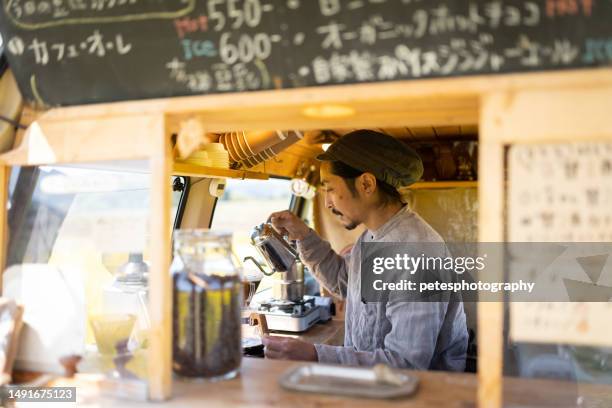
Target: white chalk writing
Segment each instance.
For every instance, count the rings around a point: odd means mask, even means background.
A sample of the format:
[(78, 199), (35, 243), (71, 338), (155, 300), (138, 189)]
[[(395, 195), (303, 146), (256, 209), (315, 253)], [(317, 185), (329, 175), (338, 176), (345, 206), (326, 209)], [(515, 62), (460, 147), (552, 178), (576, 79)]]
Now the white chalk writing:
[[(387, 21), (380, 14), (375, 14), (360, 23), (356, 29), (351, 29), (341, 22), (331, 21), (326, 25), (317, 27), (316, 31), (321, 37), (321, 48), (326, 49), (342, 49), (344, 40), (358, 38), (361, 43), (367, 45), (373, 45), (380, 41), (399, 38), (420, 38), (457, 33), (478, 33), (485, 29), (496, 29), (502, 27), (532, 27), (538, 25), (541, 20), (541, 11), (539, 5), (534, 2), (524, 2), (520, 7), (515, 5), (507, 5), (500, 1), (484, 3), (469, 2), (465, 13), (452, 13), (446, 4), (429, 9), (416, 9), (404, 19), (398, 22)], [(324, 15), (332, 14), (330, 5), (324, 14), (322, 6), (321, 10)]]
[(244, 27), (255, 28), (261, 23), (263, 12), (271, 12), (275, 9), (272, 4), (263, 4), (258, 0), (208, 0), (207, 4), (208, 18), (212, 21), (212, 26), (215, 31), (220, 31), (228, 29), (240, 29)]
[(124, 39), (122, 34), (117, 34), (107, 38), (98, 30), (94, 30), (92, 34), (86, 37), (81, 41), (70, 43), (51, 41), (47, 41), (34, 37), (29, 43), (25, 43), (20, 37), (14, 37), (9, 40), (7, 47), (10, 53), (20, 56), (30, 52), (33, 58), (35, 64), (44, 66), (53, 63), (85, 56), (105, 57), (109, 54), (120, 55), (127, 55), (132, 49), (132, 44), (128, 42)]
[(189, 13), (195, 7), (195, 0), (168, 0), (163, 2), (142, 0), (2, 0), (5, 4), (4, 9), (16, 25), (29, 29), (34, 29), (65, 24), (120, 21), (141, 20), (149, 18), (174, 18)]
[(514, 47), (502, 49), (499, 53), (491, 50), (494, 40), (491, 35), (482, 34), (475, 40), (468, 40), (461, 38), (452, 39), (447, 43), (441, 43), (434, 49), (429, 50), (418, 47), (409, 47), (402, 44), (395, 46), (393, 54), (387, 55), (377, 55), (367, 52), (350, 51), (346, 54), (334, 52), (328, 57), (319, 55), (312, 60), (312, 73), (317, 84), (338, 83), (348, 81), (391, 80), (405, 77), (414, 78), (476, 72), (484, 70), (501, 71), (506, 63), (517, 62), (525, 66), (536, 66), (544, 62), (549, 65), (558, 66), (569, 65), (578, 58), (579, 49), (566, 40), (556, 39), (551, 46), (541, 44), (525, 36), (521, 36)]
[(241, 91), (254, 90), (269, 87), (269, 76), (266, 66), (260, 60), (253, 64), (236, 63), (232, 65), (221, 63), (213, 64), (211, 69), (206, 69), (189, 71), (186, 63), (176, 58), (166, 64), (171, 79), (187, 87), (190, 91), (200, 93)]

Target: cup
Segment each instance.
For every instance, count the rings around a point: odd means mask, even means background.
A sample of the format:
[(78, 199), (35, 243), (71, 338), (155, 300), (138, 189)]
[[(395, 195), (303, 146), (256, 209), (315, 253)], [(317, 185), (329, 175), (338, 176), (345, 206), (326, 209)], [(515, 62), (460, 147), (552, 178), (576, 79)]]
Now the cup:
[(238, 143), (238, 145), (244, 158), (252, 156), (256, 154), (256, 153), (251, 150), (246, 139), (246, 135), (244, 131), (242, 132), (236, 132), (236, 136)]
[(91, 325), (99, 352), (104, 355), (113, 355), (116, 351), (116, 346), (118, 342), (129, 339), (132, 333), (136, 320), (136, 316), (132, 314), (102, 314), (91, 316), (89, 320)]
[(231, 159), (231, 154), (229, 153), (228, 144), (227, 140), (226, 139), (227, 135), (228, 134), (224, 133), (220, 136), (219, 140), (219, 144), (220, 142), (224, 147), (227, 152), (228, 150), (228, 156), (229, 154)]
[(284, 139), (283, 134), (276, 131), (252, 131), (245, 134), (245, 142), (250, 151), (255, 155), (266, 149), (271, 147), (280, 142)]
[(185, 163), (197, 165), (202, 166), (210, 166), (211, 163), (208, 152), (205, 150), (200, 150), (191, 154), (188, 158), (184, 160)]
[(234, 161), (238, 161), (242, 158), (239, 152), (237, 144), (237, 140), (234, 133), (229, 133), (226, 139), (229, 143), (230, 150), (234, 158), (233, 162)]
[(283, 140), (264, 150), (253, 156), (251, 156), (241, 162), (242, 167), (246, 168), (250, 168), (255, 166), (263, 162), (272, 158), (277, 154), (296, 142), (300, 139), (298, 135), (294, 132), (287, 137)]

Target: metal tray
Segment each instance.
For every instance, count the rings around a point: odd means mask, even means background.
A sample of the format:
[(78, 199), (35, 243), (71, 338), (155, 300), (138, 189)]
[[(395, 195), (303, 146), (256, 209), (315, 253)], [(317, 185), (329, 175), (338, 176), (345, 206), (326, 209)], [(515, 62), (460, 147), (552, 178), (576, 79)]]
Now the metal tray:
[(399, 371), (393, 371), (397, 383), (389, 383), (380, 380), (372, 368), (361, 368), (320, 364), (304, 364), (290, 369), (280, 377), (279, 382), (282, 387), (286, 389), (308, 392), (323, 393), (359, 397), (384, 399), (404, 397), (412, 395), (417, 390), (418, 377)]

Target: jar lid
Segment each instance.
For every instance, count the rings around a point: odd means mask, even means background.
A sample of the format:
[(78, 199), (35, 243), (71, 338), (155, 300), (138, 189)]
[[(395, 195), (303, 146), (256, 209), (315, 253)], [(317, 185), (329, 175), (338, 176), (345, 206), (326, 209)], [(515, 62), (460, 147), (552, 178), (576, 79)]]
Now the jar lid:
[(147, 286), (149, 269), (148, 265), (144, 262), (142, 253), (130, 253), (128, 261), (119, 268), (115, 277), (115, 286), (123, 285), (136, 286)]

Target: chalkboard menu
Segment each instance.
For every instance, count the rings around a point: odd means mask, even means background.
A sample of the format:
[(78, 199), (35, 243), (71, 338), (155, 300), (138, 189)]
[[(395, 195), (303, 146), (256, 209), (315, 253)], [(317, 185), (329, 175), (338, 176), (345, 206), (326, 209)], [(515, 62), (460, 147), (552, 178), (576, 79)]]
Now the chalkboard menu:
[(66, 105), (132, 99), (354, 83), (602, 66), (612, 62), (612, 0), (473, 1), (403, 0), (1, 0), (0, 27), (10, 64), (27, 99), (48, 105)]

